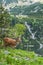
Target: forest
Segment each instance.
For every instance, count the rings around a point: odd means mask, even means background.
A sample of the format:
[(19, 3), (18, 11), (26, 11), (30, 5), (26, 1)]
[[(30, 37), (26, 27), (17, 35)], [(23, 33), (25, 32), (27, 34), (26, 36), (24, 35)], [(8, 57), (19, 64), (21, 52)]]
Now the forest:
[(41, 16), (29, 15), (27, 16), (23, 15), (19, 16), (21, 15), (16, 15), (10, 14), (7, 10), (6, 11), (0, 3), (0, 65), (43, 65), (43, 16), (39, 15)]

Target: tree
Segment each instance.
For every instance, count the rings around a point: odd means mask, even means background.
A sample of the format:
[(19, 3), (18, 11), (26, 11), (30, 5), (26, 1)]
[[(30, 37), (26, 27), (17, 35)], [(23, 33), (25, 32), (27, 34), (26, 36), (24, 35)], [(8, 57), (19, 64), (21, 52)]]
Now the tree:
[(22, 24), (18, 23), (20, 24), (16, 24), (12, 27), (14, 28), (11, 28), (9, 33), (11, 33), (7, 36), (12, 37), (16, 38), (23, 35), (26, 28), (24, 24)]
[(2, 7), (2, 3), (0, 6), (0, 35), (1, 33), (0, 37), (1, 41), (3, 37), (7, 34), (8, 30), (9, 26), (10, 28), (11, 17), (9, 13), (8, 14), (7, 10), (6, 10)]

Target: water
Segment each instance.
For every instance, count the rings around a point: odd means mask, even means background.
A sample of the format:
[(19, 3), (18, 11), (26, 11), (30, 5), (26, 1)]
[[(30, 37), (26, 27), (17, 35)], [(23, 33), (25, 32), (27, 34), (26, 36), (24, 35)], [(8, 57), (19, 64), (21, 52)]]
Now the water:
[(33, 33), (32, 32), (30, 27), (31, 26), (26, 23), (28, 22), (25, 22), (25, 24), (27, 28), (31, 35), (30, 37), (33, 39), (36, 39), (35, 35), (36, 33), (37, 32)]
[(43, 44), (40, 43), (40, 41), (36, 40), (37, 42), (37, 44), (38, 42), (40, 46), (38, 50), (42, 49), (43, 48)]
[(35, 36), (35, 35), (37, 31), (36, 30), (33, 34), (30, 27), (31, 26), (26, 23), (28, 22), (25, 22), (25, 26), (26, 26), (31, 35), (30, 37), (34, 40), (36, 40), (36, 42), (41, 46), (37, 49), (39, 50), (43, 48), (43, 44), (41, 42), (40, 44), (40, 40), (39, 42), (36, 37)]

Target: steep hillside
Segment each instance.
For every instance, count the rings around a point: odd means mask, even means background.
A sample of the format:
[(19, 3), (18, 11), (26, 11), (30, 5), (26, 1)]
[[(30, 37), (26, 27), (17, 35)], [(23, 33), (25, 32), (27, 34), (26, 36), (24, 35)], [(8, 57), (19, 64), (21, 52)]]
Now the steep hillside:
[(2, 1), (2, 3), (6, 10), (7, 9), (11, 14), (20, 15), (18, 14), (23, 15), (31, 15), (40, 16), (38, 15), (42, 16), (43, 14), (43, 4), (40, 2), (35, 2), (31, 0), (32, 1), (28, 0), (21, 0), (23, 1), (19, 0), (4, 0), (0, 1), (1, 3)]
[(19, 49), (15, 49), (7, 48), (6, 50), (4, 49), (0, 49), (0, 53), (1, 51), (0, 56), (0, 65), (43, 65), (43, 57), (39, 56), (33, 52), (24, 51)]

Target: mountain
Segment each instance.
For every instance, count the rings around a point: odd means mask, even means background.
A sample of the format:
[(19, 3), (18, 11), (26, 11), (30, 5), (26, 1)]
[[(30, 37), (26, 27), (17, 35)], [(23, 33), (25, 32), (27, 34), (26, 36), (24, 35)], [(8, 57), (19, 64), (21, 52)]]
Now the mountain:
[(28, 15), (43, 15), (43, 4), (42, 4), (38, 2), (33, 4), (29, 6), (28, 5), (25, 9), (24, 7), (24, 11), (23, 14)]
[(23, 15), (43, 15), (43, 4), (39, 2), (34, 2), (34, 0), (33, 1), (31, 0), (0, 0), (1, 3), (2, 1), (2, 3), (6, 10), (7, 9), (11, 14), (20, 15), (18, 14)]
[(33, 4), (32, 4), (28, 6), (29, 5), (20, 6), (16, 6), (13, 8), (11, 8), (10, 12), (17, 15), (19, 14), (22, 15), (43, 15), (43, 4), (42, 4), (38, 2)]

